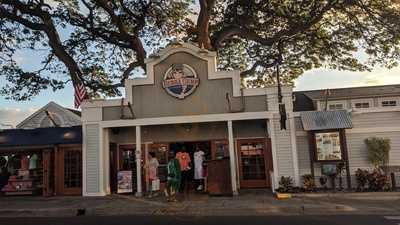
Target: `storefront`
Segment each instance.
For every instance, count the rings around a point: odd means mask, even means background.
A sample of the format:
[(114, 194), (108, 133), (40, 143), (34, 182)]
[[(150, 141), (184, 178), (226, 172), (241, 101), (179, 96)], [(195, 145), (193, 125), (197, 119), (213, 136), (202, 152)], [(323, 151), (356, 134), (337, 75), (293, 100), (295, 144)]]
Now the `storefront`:
[[(118, 183), (122, 184), (120, 189), (124, 192), (135, 193), (139, 196), (150, 189), (146, 165), (149, 153), (154, 152), (160, 164), (158, 173), (161, 181), (161, 189), (166, 178), (166, 165), (169, 159), (176, 157), (179, 152), (185, 151), (193, 161), (196, 149), (203, 151), (205, 156), (205, 191), (210, 194), (223, 195), (235, 195), (245, 188), (266, 188), (274, 191), (279, 185), (279, 181), (282, 176), (293, 178), (293, 186), (302, 187), (304, 179), (303, 175), (311, 176), (315, 179), (342, 165), (346, 174), (345, 182), (347, 187), (354, 186), (354, 173), (359, 168), (373, 168), (368, 159), (364, 140), (371, 136), (390, 137), (393, 143), (393, 148), (389, 162), (390, 166), (399, 167), (400, 108), (398, 106), (386, 107), (385, 100), (400, 98), (399, 87), (382, 87), (354, 88), (331, 90), (333, 101), (328, 100), (327, 91), (320, 90), (300, 92), (293, 92), (291, 86), (282, 86), (280, 99), (277, 85), (263, 88), (242, 88), (239, 71), (221, 71), (217, 69), (217, 54), (197, 47), (189, 43), (173, 43), (146, 60), (146, 77), (125, 80), (125, 98), (113, 100), (89, 100), (82, 104), (83, 154), (83, 196), (102, 196), (119, 191)], [(189, 185), (191, 192), (196, 190), (196, 182), (192, 182), (194, 174), (192, 167), (185, 175), (189, 177)], [(376, 108), (357, 108), (359, 102), (367, 101)], [(323, 105), (332, 110), (324, 111), (320, 110)], [(382, 106), (377, 103), (382, 100)]]
[[(204, 191), (210, 194), (221, 195), (236, 195), (241, 188), (263, 188), (274, 189), (280, 175), (289, 175), (298, 178), (296, 168), (292, 166), (297, 159), (297, 154), (291, 144), (294, 134), (290, 129), (280, 130), (280, 122), (277, 88), (241, 89), (239, 71), (216, 71), (216, 53), (202, 50), (190, 44), (180, 43), (170, 46), (147, 60), (147, 78), (126, 80), (126, 98), (121, 100), (94, 100), (85, 102), (82, 107), (82, 116), (84, 140), (83, 147), (83, 195), (95, 196), (118, 192), (118, 179), (127, 187), (133, 186), (131, 191), (140, 195), (150, 189), (145, 167), (149, 153), (154, 152), (160, 164), (159, 173), (162, 188), (166, 179), (166, 164), (171, 157), (176, 157), (178, 152), (185, 151), (193, 161), (196, 150), (204, 151)], [(293, 104), (291, 87), (284, 86), (281, 91), (287, 112), (292, 112)], [(188, 172), (188, 186), (191, 191), (198, 190), (192, 166)], [(127, 175), (131, 170), (133, 181), (131, 185), (122, 182)], [(290, 116), (286, 122), (288, 128), (294, 126), (294, 118)]]
[(75, 127), (62, 127), (27, 129), (12, 129), (0, 131), (0, 167), (1, 171), (0, 176), (0, 193), (4, 195), (40, 195), (44, 196), (61, 195), (81, 195), (82, 177), (82, 146), (81, 148), (82, 137), (81, 126)]

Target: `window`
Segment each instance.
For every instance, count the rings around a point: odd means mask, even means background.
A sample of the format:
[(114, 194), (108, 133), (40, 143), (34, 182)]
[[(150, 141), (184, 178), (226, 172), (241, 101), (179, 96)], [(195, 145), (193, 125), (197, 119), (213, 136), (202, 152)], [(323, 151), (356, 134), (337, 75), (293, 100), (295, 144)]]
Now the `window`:
[(341, 103), (337, 103), (335, 104), (329, 104), (329, 105), (328, 109), (331, 110), (340, 110), (344, 109), (343, 104)]
[(359, 102), (357, 103), (355, 103), (354, 106), (356, 108), (369, 108), (370, 106), (369, 102), (360, 102), (362, 103)]
[(77, 188), (81, 187), (82, 183), (82, 154), (80, 151), (74, 150), (68, 150), (64, 152), (64, 187), (67, 188)]
[(316, 157), (317, 161), (333, 161), (342, 160), (342, 153), (341, 149), (340, 134), (338, 130), (337, 132), (333, 132), (315, 133), (316, 153)]
[(243, 180), (251, 180), (266, 179), (266, 172), (264, 155), (264, 151), (265, 147), (263, 142), (253, 141), (244, 141), (240, 143), (239, 152), (240, 150), (241, 165)]
[(397, 106), (397, 104), (396, 100), (386, 100), (381, 102), (382, 107), (384, 107)]

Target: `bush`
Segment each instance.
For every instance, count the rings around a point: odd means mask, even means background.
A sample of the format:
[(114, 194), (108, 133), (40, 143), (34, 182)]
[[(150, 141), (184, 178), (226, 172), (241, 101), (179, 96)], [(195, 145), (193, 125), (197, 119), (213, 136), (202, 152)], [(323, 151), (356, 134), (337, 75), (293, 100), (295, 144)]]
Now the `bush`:
[(367, 178), (368, 182), (368, 186), (370, 190), (375, 191), (380, 191), (385, 190), (388, 188), (388, 184), (389, 185), (387, 176), (382, 173), (379, 169), (373, 169), (375, 170), (371, 173), (369, 173)]
[(315, 184), (314, 177), (310, 174), (306, 174), (302, 176), (303, 180), (303, 187), (305, 191), (311, 191), (315, 190)]
[(364, 190), (366, 185), (368, 181), (369, 173), (367, 170), (357, 169), (356, 173), (355, 173), (357, 185), (357, 190), (362, 191)]
[(383, 167), (381, 168), (386, 168), (386, 166), (389, 160), (390, 143), (390, 139), (386, 138), (370, 137), (372, 138), (369, 138), (365, 139), (365, 144), (367, 145), (368, 153), (368, 159), (376, 168)]
[(279, 187), (277, 191), (283, 193), (288, 193), (293, 191), (293, 180), (289, 175), (288, 177), (282, 176), (280, 179), (279, 183)]

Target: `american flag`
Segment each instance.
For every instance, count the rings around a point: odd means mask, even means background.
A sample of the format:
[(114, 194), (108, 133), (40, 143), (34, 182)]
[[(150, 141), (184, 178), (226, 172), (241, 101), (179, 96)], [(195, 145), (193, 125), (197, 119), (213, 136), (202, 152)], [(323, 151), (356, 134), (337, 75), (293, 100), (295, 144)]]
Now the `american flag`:
[(87, 96), (87, 93), (85, 88), (83, 84), (83, 83), (80, 84), (75, 87), (74, 99), (75, 97), (74, 102), (75, 108), (77, 108), (78, 109), (83, 101)]

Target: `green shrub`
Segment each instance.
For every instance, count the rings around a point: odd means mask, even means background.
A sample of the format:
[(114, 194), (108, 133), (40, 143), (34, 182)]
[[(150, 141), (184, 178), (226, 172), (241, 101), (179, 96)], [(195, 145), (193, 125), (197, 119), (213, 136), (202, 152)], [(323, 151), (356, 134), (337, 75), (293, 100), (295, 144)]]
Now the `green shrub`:
[(288, 177), (282, 176), (280, 179), (279, 183), (279, 187), (277, 191), (283, 193), (288, 193), (293, 191), (293, 180), (289, 175)]
[(302, 176), (303, 180), (303, 187), (305, 191), (311, 191), (315, 190), (315, 184), (314, 177), (310, 174), (306, 174)]
[(367, 145), (368, 153), (368, 159), (372, 165), (373, 164), (376, 169), (380, 167), (386, 169), (386, 166), (389, 160), (390, 143), (390, 139), (386, 138), (371, 137), (366, 139), (365, 140), (365, 144)]

